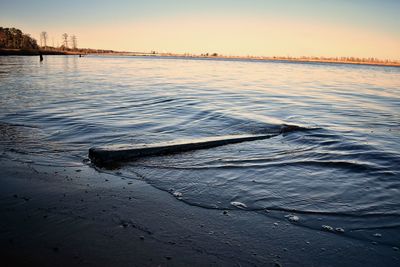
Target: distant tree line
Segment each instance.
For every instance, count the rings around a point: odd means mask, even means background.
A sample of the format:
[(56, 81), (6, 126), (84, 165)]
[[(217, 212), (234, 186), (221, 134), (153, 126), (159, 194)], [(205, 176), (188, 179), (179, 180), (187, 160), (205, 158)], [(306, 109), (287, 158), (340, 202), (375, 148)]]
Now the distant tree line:
[(62, 34), (62, 44), (60, 47), (60, 49), (65, 50), (73, 50), (73, 51), (77, 50), (77, 37), (74, 35), (69, 36), (67, 33), (63, 33), (65, 34)]
[[(39, 51), (45, 54), (57, 54), (80, 53), (84, 54), (97, 53), (117, 53), (112, 50), (98, 49), (82, 48), (78, 48), (78, 38), (74, 35), (65, 33), (61, 35), (61, 45), (54, 45), (54, 38), (51, 38), (53, 43), (49, 46), (49, 34), (45, 31), (40, 32), (40, 45), (38, 45), (37, 41), (28, 34), (24, 34), (20, 29), (12, 28), (0, 27), (0, 55), (5, 54), (15, 54), (17, 55), (22, 53), (15, 51), (17, 52), (10, 51), (14, 49), (17, 50), (23, 50), (23, 53), (28, 53), (25, 55), (36, 55)], [(6, 52), (2, 51), (2, 49), (7, 50), (11, 50)]]
[(343, 62), (354, 62), (363, 63), (367, 62), (378, 63), (394, 63), (398, 61), (392, 60), (384, 60), (373, 57), (366, 58), (354, 57), (334, 57), (314, 56), (309, 56), (293, 57), (289, 56), (283, 57), (275, 57), (272, 57), (273, 59), (292, 60), (317, 61), (322, 61)]
[(14, 28), (6, 28), (0, 27), (0, 48), (12, 49), (16, 49), (37, 50), (39, 47), (37, 41), (28, 34), (24, 34), (21, 30)]
[(208, 57), (209, 56), (213, 57), (217, 57), (220, 55), (217, 53), (208, 54), (210, 53), (205, 53), (200, 55), (203, 57)]

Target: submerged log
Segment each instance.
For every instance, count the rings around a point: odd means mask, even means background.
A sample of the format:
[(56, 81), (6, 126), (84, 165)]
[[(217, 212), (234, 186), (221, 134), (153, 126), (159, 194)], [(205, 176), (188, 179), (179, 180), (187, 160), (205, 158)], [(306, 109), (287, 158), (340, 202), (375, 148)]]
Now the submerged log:
[(120, 146), (94, 147), (89, 149), (89, 158), (94, 164), (100, 167), (104, 167), (112, 165), (116, 163), (130, 161), (137, 159), (141, 157), (154, 156), (179, 153), (193, 150), (206, 149), (231, 144), (264, 139), (270, 138), (277, 135), (269, 134), (264, 134), (262, 135), (234, 135), (217, 137), (203, 138), (202, 139), (177, 142), (172, 142), (133, 146)]

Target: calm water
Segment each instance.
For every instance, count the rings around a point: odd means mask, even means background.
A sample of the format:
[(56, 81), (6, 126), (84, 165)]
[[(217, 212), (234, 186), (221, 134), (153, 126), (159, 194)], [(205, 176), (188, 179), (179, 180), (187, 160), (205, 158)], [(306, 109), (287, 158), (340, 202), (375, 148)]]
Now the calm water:
[[(104, 145), (150, 143), (215, 136), (260, 133), (277, 133), (283, 124), (297, 125), (309, 129), (291, 132), (268, 139), (173, 155), (147, 158), (127, 164), (117, 171), (124, 176), (143, 179), (158, 188), (173, 193), (188, 204), (215, 209), (242, 209), (275, 217), (282, 222), (289, 221), (285, 215), (296, 215), (300, 219), (295, 224), (320, 230), (322, 225), (345, 228), (345, 236), (377, 241), (383, 245), (400, 245), (400, 68), (327, 64), (313, 64), (161, 58), (100, 57), (90, 56), (82, 58), (52, 55), (40, 63), (37, 57), (0, 57), (0, 123), (2, 156), (40, 164), (71, 166), (82, 164), (90, 147)], [(383, 235), (377, 240), (375, 233)]]

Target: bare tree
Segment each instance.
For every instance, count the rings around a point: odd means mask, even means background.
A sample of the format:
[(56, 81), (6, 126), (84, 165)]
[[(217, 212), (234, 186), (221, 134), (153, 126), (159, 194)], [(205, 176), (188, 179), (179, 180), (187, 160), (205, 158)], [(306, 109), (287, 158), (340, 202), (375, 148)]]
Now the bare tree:
[(70, 38), (71, 43), (72, 47), (72, 49), (75, 49), (73, 50), (77, 49), (77, 37), (74, 35), (73, 34)]
[(40, 34), (40, 43), (42, 47), (46, 47), (47, 45), (47, 43), (48, 35), (46, 31), (42, 31)]
[(68, 48), (68, 34), (66, 33), (65, 32), (62, 36), (63, 42), (63, 46), (66, 48)]

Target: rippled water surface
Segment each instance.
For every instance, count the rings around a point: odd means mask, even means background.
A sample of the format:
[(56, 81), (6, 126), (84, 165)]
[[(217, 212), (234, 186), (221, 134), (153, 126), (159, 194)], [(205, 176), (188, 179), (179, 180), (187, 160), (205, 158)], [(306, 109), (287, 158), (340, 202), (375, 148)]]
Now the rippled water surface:
[[(331, 64), (317, 64), (166, 58), (88, 56), (83, 58), (68, 56), (47, 56), (42, 64), (36, 57), (0, 57), (0, 138), (3, 155), (18, 158), (37, 156), (37, 164), (76, 164), (87, 158), (87, 152), (90, 147), (114, 144), (127, 145), (240, 134), (276, 133), (272, 138), (171, 155), (145, 158), (124, 165), (118, 172), (133, 178), (141, 178), (160, 189), (173, 193), (188, 204), (217, 209), (242, 209), (285, 219), (284, 215), (297, 214), (299, 225), (319, 229), (324, 224), (344, 228), (347, 235), (370, 239), (376, 233), (384, 233), (383, 240), (388, 244), (398, 244), (400, 231), (400, 68)], [(281, 127), (286, 124), (301, 126), (300, 130), (279, 134)]]

